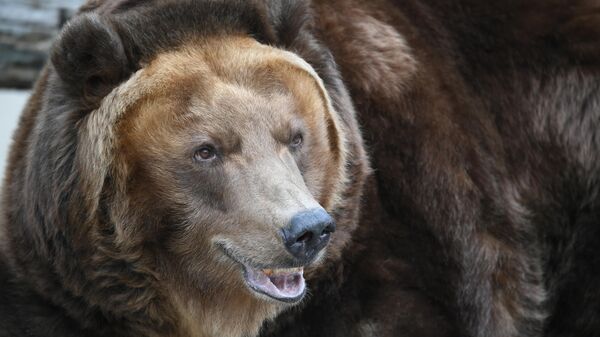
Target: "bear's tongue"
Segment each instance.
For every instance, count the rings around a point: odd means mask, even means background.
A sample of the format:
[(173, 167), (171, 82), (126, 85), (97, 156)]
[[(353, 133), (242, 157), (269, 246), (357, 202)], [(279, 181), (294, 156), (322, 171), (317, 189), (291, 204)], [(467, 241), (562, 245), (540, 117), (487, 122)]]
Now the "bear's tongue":
[(286, 301), (295, 301), (304, 294), (305, 288), (305, 281), (303, 275), (303, 268), (281, 269), (265, 269), (259, 270), (246, 266), (246, 279), (251, 288), (259, 292), (279, 300)]

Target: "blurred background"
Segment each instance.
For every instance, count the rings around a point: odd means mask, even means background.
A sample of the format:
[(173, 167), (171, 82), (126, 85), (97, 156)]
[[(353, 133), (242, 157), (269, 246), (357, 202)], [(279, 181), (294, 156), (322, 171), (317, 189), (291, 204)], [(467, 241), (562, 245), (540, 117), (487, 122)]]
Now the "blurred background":
[(0, 0), (0, 172), (4, 172), (7, 151), (9, 146), (11, 137), (21, 111), (27, 100), (30, 90), (47, 58), (49, 49), (55, 37), (64, 23), (73, 15), (84, 0)]

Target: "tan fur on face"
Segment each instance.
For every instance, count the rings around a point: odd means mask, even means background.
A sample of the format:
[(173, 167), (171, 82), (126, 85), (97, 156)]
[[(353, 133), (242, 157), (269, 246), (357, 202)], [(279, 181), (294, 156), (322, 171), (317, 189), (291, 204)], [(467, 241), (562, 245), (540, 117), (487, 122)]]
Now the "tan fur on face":
[[(139, 228), (134, 219), (166, 205), (179, 205), (180, 213), (188, 215), (182, 234), (165, 242), (169, 255), (157, 257), (160, 281), (181, 317), (181, 336), (255, 336), (264, 320), (274, 317), (285, 306), (258, 298), (247, 289), (242, 279), (241, 268), (219, 250), (216, 244), (226, 246), (249, 261), (268, 264), (282, 263), (285, 252), (278, 231), (295, 212), (321, 206), (328, 210), (335, 208), (345, 183), (346, 151), (345, 132), (321, 80), (311, 66), (292, 53), (261, 45), (250, 38), (239, 38), (193, 41), (176, 50), (162, 54), (105, 98), (101, 107), (86, 118), (80, 135), (79, 164), (91, 175), (83, 177), (90, 193), (89, 206), (94, 209), (103, 190), (106, 176), (113, 177), (118, 203), (111, 213), (115, 222), (118, 245), (126, 247), (154, 240), (152, 231), (173, 224), (159, 224)], [(182, 152), (201, 135), (217, 138), (228, 156), (223, 166), (224, 177), (236, 177), (215, 191), (226, 207), (218, 211), (193, 199), (187, 191), (176, 185), (180, 177), (171, 169), (188, 165), (191, 159)], [(304, 158), (305, 172), (301, 175), (285, 144), (290, 121), (300, 123), (307, 129), (306, 144), (311, 150)], [(272, 194), (264, 191), (269, 186), (277, 187)]]

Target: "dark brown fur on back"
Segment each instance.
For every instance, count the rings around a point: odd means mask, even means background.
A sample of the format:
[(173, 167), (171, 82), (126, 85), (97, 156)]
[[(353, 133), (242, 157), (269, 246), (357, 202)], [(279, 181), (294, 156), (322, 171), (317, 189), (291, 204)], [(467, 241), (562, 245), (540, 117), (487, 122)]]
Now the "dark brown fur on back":
[[(81, 13), (98, 13), (88, 22), (90, 35), (66, 31), (24, 112), (12, 148), (4, 185), (0, 226), (0, 336), (77, 336), (178, 335), (178, 323), (165, 297), (169, 289), (156, 290), (157, 279), (145, 259), (160, 243), (142, 242), (125, 251), (115, 247), (115, 229), (108, 226), (94, 233), (90, 224), (109, 224), (112, 195), (101, 195), (98, 207), (90, 220), (87, 190), (82, 184), (88, 174), (75, 165), (78, 122), (100, 104), (105, 95), (162, 52), (175, 49), (193, 37), (243, 35), (295, 53), (308, 62), (323, 80), (333, 105), (348, 131), (348, 181), (341, 206), (333, 212), (339, 226), (349, 229), (338, 234), (325, 265), (309, 278), (311, 292), (305, 302), (265, 324), (262, 336), (470, 336), (477, 337), (532, 336), (594, 336), (600, 331), (600, 262), (594, 249), (600, 239), (600, 63), (600, 19), (595, 1), (538, 0), (491, 2), (472, 0), (438, 1), (347, 0), (219, 1), (122, 0), (118, 1), (88, 1)], [(367, 152), (374, 172), (368, 176)], [(148, 237), (161, 237), (148, 226)]]

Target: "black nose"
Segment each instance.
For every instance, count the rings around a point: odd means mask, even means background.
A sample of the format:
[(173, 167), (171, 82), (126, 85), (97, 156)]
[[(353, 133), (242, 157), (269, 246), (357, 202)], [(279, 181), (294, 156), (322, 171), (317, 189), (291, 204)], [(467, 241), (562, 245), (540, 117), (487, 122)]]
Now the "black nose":
[(289, 252), (295, 257), (303, 261), (307, 262), (313, 259), (318, 252), (325, 247), (330, 238), (330, 234), (335, 231), (335, 225), (334, 221), (328, 213), (322, 209), (312, 209), (310, 210), (301, 212), (295, 215), (291, 220), (290, 226), (282, 230), (285, 244)]

